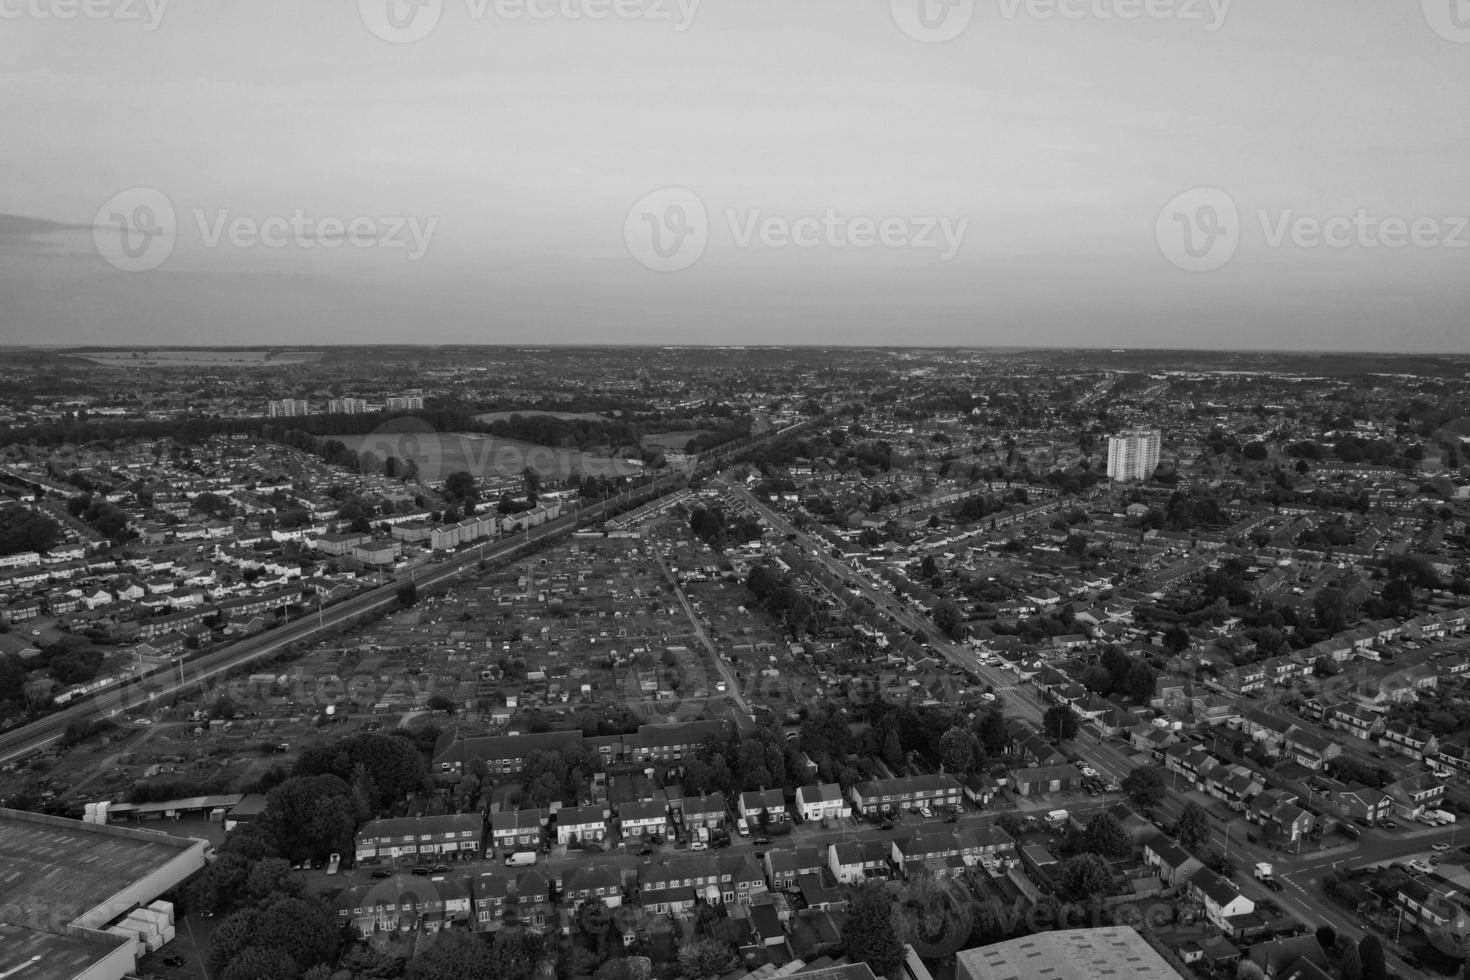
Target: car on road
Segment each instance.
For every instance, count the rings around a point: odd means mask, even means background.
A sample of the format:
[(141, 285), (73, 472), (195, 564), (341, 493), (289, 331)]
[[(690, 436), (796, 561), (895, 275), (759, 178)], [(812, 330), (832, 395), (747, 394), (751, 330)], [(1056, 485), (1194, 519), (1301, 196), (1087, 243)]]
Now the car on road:
[(1280, 892), (1283, 887), (1279, 880), (1273, 877), (1262, 879), (1262, 884), (1270, 890)]
[(1450, 845), (1445, 842), (1440, 842), (1433, 845), (1432, 849), (1437, 852), (1446, 852), (1450, 850)]
[(709, 845), (707, 843), (700, 841), (694, 841), (689, 844), (689, 851), (700, 851), (707, 850)]
[(645, 846), (638, 851), (639, 856), (649, 856), (655, 853), (655, 850), (651, 847)]
[(371, 877), (375, 879), (385, 879), (391, 877), (391, 872), (383, 869), (377, 869), (371, 872)]

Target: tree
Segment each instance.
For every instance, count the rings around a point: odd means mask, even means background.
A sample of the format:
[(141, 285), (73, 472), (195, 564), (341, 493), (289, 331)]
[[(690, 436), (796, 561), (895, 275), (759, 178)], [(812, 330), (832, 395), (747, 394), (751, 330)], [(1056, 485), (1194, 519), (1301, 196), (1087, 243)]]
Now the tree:
[(273, 829), (283, 854), (288, 860), (324, 859), (332, 852), (349, 853), (358, 824), (357, 807), (353, 800), (351, 787), (342, 779), (329, 775), (290, 778), (268, 792), (265, 817)]
[(1060, 742), (1075, 738), (1080, 728), (1080, 722), (1076, 713), (1067, 705), (1054, 705), (1046, 710), (1043, 717), (1043, 731), (1046, 736)]
[(1123, 687), (1127, 694), (1136, 702), (1140, 704), (1147, 704), (1152, 698), (1156, 689), (1156, 674), (1153, 668), (1142, 660), (1133, 664), (1128, 671)]
[(282, 858), (266, 858), (249, 865), (245, 880), (245, 891), (252, 900), (261, 900), (277, 892), (292, 894), (300, 891), (301, 885), (300, 879), (292, 875), (290, 863)]
[(1369, 931), (1358, 944), (1358, 954), (1361, 966), (1361, 980), (1387, 980), (1388, 974), (1382, 941)]
[(412, 581), (401, 584), (397, 590), (396, 595), (400, 608), (408, 608), (413, 606), (417, 600), (417, 588), (415, 582)]
[(894, 922), (892, 901), (882, 884), (868, 883), (852, 889), (847, 919), (842, 931), (842, 947), (849, 960), (866, 963), (878, 976), (890, 976), (903, 961), (904, 948), (897, 936)]
[(1122, 780), (1121, 787), (1130, 798), (1142, 808), (1157, 807), (1168, 795), (1164, 778), (1157, 768), (1149, 767), (1141, 767), (1133, 770)]
[(727, 973), (736, 964), (736, 959), (731, 949), (727, 944), (716, 939), (697, 939), (679, 946), (678, 955), (679, 968), (690, 978), (700, 978)]
[(944, 599), (937, 603), (932, 614), (934, 624), (950, 639), (958, 639), (962, 633), (963, 618), (958, 606), (952, 600)]
[(1211, 830), (1208, 814), (1200, 804), (1191, 800), (1185, 807), (1175, 829), (1175, 836), (1184, 847), (1190, 850), (1194, 850), (1209, 842)]
[(252, 944), (285, 952), (302, 971), (320, 963), (331, 962), (336, 956), (340, 933), (326, 908), (319, 900), (299, 898), (281, 898), (271, 902), (258, 915), (252, 935)]
[(1264, 973), (1260, 966), (1249, 960), (1242, 958), (1237, 965), (1236, 974), (1237, 980), (1265, 980)]
[(1100, 855), (1093, 853), (1082, 853), (1069, 858), (1061, 864), (1055, 879), (1059, 894), (1066, 901), (1085, 901), (1108, 890), (1112, 877), (1105, 861)]
[[(492, 947), (483, 934), (447, 929), (435, 934), (433, 941), (425, 950), (409, 962), (405, 975), (408, 980), (471, 980), (471, 978), (497, 976), (492, 970)], [(530, 968), (535, 964), (526, 964), (520, 975), (520, 980), (530, 980)]]
[(1165, 646), (1173, 652), (1178, 653), (1188, 648), (1191, 641), (1189, 634), (1183, 627), (1175, 625), (1165, 632), (1163, 639)]
[(883, 754), (885, 762), (892, 766), (901, 764), (904, 756), (899, 735), (896, 728), (890, 728), (885, 735), (883, 745)]
[(1331, 952), (1335, 947), (1337, 936), (1336, 929), (1329, 924), (1324, 923), (1316, 928), (1315, 935), (1321, 947), (1324, 952)]
[(1358, 944), (1352, 941), (1350, 937), (1343, 936), (1339, 941), (1338, 948), (1338, 980), (1362, 980), (1363, 970)]
[(939, 741), (939, 753), (946, 772), (953, 774), (964, 774), (970, 771), (977, 759), (978, 751), (978, 738), (966, 728), (955, 726), (944, 732)]
[(1132, 840), (1117, 818), (1111, 812), (1102, 812), (1092, 818), (1086, 826), (1082, 836), (1082, 846), (1087, 851), (1110, 858), (1125, 858), (1132, 850)]
[(231, 957), (224, 969), (213, 974), (221, 980), (296, 980), (301, 974), (299, 967), (285, 951), (258, 945), (254, 945), (241, 951), (238, 955)]
[(478, 498), (474, 477), (466, 471), (455, 471), (446, 477), (443, 490), (445, 498), (457, 502), (472, 501)]

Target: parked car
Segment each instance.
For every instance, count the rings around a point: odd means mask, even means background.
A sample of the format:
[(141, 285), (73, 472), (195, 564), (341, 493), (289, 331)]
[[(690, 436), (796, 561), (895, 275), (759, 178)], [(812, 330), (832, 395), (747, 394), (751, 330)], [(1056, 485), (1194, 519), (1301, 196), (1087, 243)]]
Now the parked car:
[(694, 841), (689, 844), (689, 850), (694, 851), (700, 851), (707, 850), (709, 845), (707, 843), (700, 841)]
[(375, 879), (385, 879), (391, 877), (391, 872), (383, 869), (377, 869), (371, 872), (371, 877)]
[(772, 844), (772, 840), (768, 837), (759, 837), (754, 840), (753, 844), (760, 846), (764, 846)]

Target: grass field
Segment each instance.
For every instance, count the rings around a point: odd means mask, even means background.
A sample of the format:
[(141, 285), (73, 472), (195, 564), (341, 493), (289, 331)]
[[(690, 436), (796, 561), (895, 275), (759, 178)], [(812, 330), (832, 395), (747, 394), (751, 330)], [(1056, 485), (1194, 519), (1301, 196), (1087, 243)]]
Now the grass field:
[(425, 431), (379, 431), (368, 435), (334, 436), (356, 452), (371, 451), (382, 460), (390, 456), (417, 461), (420, 480), (433, 483), (456, 471), (466, 471), (478, 478), (514, 478), (529, 466), (535, 468), (546, 479), (565, 480), (571, 474), (602, 476), (636, 476), (643, 472), (643, 465), (636, 461), (592, 455), (575, 450), (556, 449), (515, 440), (468, 433), (437, 433)]
[(682, 452), (693, 439), (708, 433), (708, 430), (687, 430), (682, 431), (647, 434), (640, 441), (645, 448), (657, 448), (667, 451)]
[(507, 411), (483, 414), (476, 416), (476, 421), (487, 424), (510, 419), (513, 415), (519, 415), (523, 417), (546, 416), (566, 420), (609, 421), (609, 416), (592, 413), (579, 413), (544, 411), (528, 409), (527, 410)]

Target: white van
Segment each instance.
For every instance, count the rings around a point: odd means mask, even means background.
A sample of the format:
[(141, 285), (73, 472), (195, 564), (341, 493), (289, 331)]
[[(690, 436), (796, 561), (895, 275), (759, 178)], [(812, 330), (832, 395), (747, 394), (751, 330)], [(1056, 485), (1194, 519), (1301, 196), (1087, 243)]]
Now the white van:
[(744, 837), (748, 837), (750, 833), (748, 823), (744, 817), (739, 817), (737, 820), (737, 830), (740, 836)]
[(535, 865), (537, 861), (537, 854), (533, 851), (524, 851), (520, 852), (515, 852), (505, 859), (504, 864), (508, 867), (525, 867)]

